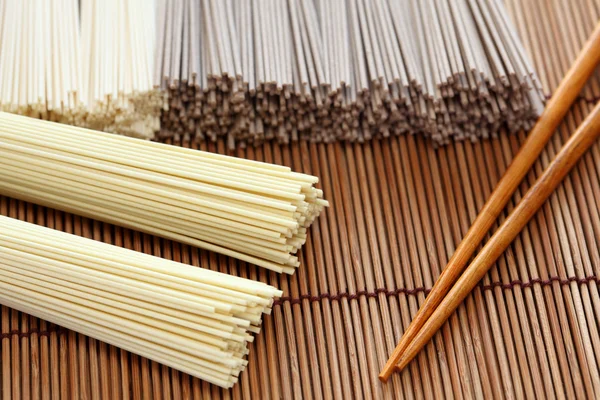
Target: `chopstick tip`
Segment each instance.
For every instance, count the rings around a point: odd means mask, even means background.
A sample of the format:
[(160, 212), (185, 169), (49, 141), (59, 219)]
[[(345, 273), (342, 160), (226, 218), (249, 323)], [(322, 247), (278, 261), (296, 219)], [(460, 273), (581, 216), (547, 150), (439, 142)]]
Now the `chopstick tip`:
[(379, 380), (383, 383), (386, 383), (390, 377), (385, 375), (384, 371), (382, 371), (378, 376)]
[(386, 364), (381, 371), (378, 376), (379, 380), (383, 383), (386, 383), (389, 379), (395, 368), (395, 364), (391, 361), (393, 360), (391, 358)]
[(397, 372), (399, 372), (403, 371), (410, 361), (410, 359), (408, 359), (405, 357), (403, 357), (396, 365), (394, 370)]

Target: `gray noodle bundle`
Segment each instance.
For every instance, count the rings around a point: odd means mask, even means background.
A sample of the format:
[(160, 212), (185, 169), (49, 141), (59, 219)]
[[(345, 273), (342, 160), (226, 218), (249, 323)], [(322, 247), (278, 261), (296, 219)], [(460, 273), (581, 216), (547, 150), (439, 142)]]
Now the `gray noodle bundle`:
[(504, 125), (511, 131), (530, 128), (543, 108), (544, 97), (539, 83), (501, 0), (267, 0), (253, 1), (231, 0), (160, 0), (157, 5), (155, 67), (154, 84), (168, 90), (168, 109), (162, 112), (160, 134), (165, 137), (178, 136), (202, 139), (227, 138), (230, 147), (275, 138), (282, 142), (302, 138), (318, 141), (359, 140), (405, 133), (418, 133), (429, 137), (438, 145), (453, 139), (475, 139), (496, 135)]

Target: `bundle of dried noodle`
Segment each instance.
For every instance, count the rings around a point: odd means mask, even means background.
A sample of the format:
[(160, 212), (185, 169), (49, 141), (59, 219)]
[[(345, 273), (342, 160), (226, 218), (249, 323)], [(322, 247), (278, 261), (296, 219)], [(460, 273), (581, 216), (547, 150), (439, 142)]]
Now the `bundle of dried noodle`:
[(186, 265), (31, 224), (0, 215), (0, 303), (57, 324), (164, 364), (223, 387), (232, 387), (247, 364), (248, 343), (254, 339), (251, 333), (259, 333), (262, 313), (269, 313), (275, 296), (282, 296), (280, 291), (265, 284)]
[(306, 241), (307, 229), (328, 203), (324, 200), (322, 191), (314, 186), (318, 181), (317, 177), (293, 172), (287, 167), (247, 160), (120, 136), (0, 112), (0, 193), (13, 197), (138, 230), (237, 258), (279, 272), (293, 273), (299, 264), (296, 253)]
[(10, 1), (0, 0), (0, 110), (116, 133), (151, 139), (159, 128), (159, 114), (164, 102), (163, 96), (152, 85), (154, 34), (154, 4), (139, 0), (111, 1), (82, 0), (54, 0)]

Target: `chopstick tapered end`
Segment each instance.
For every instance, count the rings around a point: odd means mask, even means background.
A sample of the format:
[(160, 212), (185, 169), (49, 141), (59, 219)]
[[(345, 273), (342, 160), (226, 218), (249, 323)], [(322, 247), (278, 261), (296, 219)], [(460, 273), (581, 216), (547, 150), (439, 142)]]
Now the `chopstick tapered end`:
[(406, 357), (402, 357), (398, 363), (397, 365), (396, 363), (395, 370), (396, 372), (400, 372), (403, 371), (410, 362), (411, 360)]
[(386, 383), (388, 380), (390, 376), (393, 371), (393, 368), (387, 369), (387, 371), (384, 367), (384, 370), (381, 371), (378, 377), (379, 379), (382, 383)]
[(386, 383), (389, 379), (392, 373), (397, 372), (401, 372), (408, 364), (411, 360), (407, 360), (407, 357), (402, 356), (397, 364), (390, 363), (389, 360), (385, 367), (382, 370), (378, 376), (379, 380), (383, 383)]
[(381, 382), (386, 383), (389, 379), (392, 374), (395, 370), (395, 360), (391, 357), (387, 362), (386, 364), (381, 371), (378, 377)]

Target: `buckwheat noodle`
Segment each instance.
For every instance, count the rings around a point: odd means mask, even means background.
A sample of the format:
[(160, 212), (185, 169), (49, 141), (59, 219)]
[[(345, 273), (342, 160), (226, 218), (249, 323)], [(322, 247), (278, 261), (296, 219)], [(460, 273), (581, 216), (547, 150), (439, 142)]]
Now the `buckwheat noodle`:
[(167, 90), (169, 109), (162, 112), (160, 134), (164, 137), (187, 137), (201, 140), (225, 137), (230, 145), (256, 143), (275, 138), (282, 142), (303, 138), (315, 141), (350, 140), (358, 141), (407, 133), (422, 134), (438, 145), (454, 140), (485, 138), (496, 134), (506, 127), (511, 132), (530, 128), (542, 109), (544, 97), (539, 83), (501, 0), (256, 0), (159, 0), (156, 47), (157, 61), (153, 84)]

